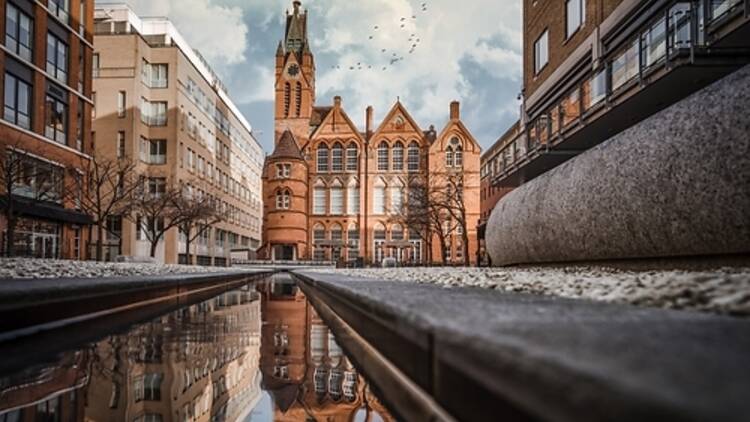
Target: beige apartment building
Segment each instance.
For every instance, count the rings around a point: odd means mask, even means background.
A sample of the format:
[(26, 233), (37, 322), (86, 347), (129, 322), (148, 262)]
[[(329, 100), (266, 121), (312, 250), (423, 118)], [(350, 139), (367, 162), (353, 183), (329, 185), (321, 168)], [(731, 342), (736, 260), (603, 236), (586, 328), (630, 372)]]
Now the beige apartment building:
[[(199, 53), (193, 50), (170, 22), (163, 18), (139, 18), (127, 5), (99, 5), (95, 11), (95, 52), (93, 57), (95, 116), (93, 127), (97, 151), (109, 157), (126, 157), (138, 162), (136, 171), (146, 177), (145, 188), (157, 194), (169, 184), (180, 184), (196, 192), (213, 196), (230, 217), (204, 233), (191, 244), (192, 262), (201, 265), (227, 266), (233, 254), (252, 258), (261, 241), (262, 202), (261, 197), (261, 173), (264, 157), (263, 150), (253, 135), (251, 127), (230, 99), (226, 89)], [(109, 255), (149, 256), (150, 248), (137, 216), (112, 218), (107, 224), (106, 237)], [(156, 260), (167, 263), (187, 262), (186, 239), (176, 228), (169, 231), (157, 249)]]

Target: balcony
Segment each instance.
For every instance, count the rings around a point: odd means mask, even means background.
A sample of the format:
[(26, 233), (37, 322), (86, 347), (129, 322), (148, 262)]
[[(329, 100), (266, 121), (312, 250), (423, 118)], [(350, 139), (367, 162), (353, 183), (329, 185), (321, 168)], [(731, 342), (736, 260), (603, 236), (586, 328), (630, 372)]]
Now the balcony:
[(701, 1), (700, 3), (672, 1), (636, 21), (622, 23), (623, 28), (610, 38), (604, 38), (604, 65), (598, 69), (578, 76), (578, 82), (552, 95), (534, 110), (527, 110), (529, 119), (524, 131), (497, 156), (498, 163), (491, 165), (493, 185), (504, 187), (519, 186), (574, 157), (750, 62), (750, 25), (748, 0)]

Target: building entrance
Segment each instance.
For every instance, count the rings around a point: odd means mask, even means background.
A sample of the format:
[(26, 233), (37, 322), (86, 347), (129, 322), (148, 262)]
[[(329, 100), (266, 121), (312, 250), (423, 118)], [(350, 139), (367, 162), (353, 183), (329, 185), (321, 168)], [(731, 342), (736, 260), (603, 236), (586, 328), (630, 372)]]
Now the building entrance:
[(296, 248), (292, 245), (277, 245), (273, 247), (273, 255), (272, 260), (277, 261), (292, 261), (296, 259)]

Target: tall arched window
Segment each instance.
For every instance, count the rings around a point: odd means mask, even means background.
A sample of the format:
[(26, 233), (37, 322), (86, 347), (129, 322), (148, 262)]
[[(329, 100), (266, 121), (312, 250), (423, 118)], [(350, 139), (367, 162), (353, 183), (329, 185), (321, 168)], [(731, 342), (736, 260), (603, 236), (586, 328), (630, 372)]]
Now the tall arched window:
[(404, 145), (400, 142), (396, 142), (394, 145), (392, 155), (392, 171), (403, 171), (404, 167)]
[(325, 248), (322, 244), (326, 239), (326, 232), (325, 228), (322, 224), (318, 223), (313, 227), (313, 249), (314, 247), (313, 259), (316, 261), (324, 261), (326, 257)]
[(378, 179), (375, 184), (373, 195), (373, 214), (377, 215), (381, 215), (385, 214), (385, 196), (386, 186), (382, 179)]
[(317, 172), (329, 172), (329, 150), (326, 144), (322, 144), (318, 146), (317, 153)]
[(404, 186), (401, 181), (398, 181), (392, 185), (390, 191), (391, 200), (391, 204), (390, 213), (395, 215), (399, 215), (403, 213), (403, 206)]
[(300, 117), (301, 113), (302, 93), (302, 85), (299, 81), (296, 84), (296, 117)]
[(341, 258), (341, 253), (344, 245), (343, 240), (343, 229), (341, 225), (337, 223), (332, 226), (331, 229), (332, 253), (332, 260), (336, 262)]
[(343, 163), (344, 157), (343, 159), (344, 152), (343, 145), (337, 141), (333, 146), (331, 152), (331, 168), (333, 172), (343, 172)]
[(285, 117), (289, 117), (291, 101), (291, 86), (289, 82), (285, 82), (284, 101), (284, 113)]
[(358, 215), (360, 211), (360, 196), (359, 185), (357, 180), (352, 179), (349, 183), (347, 187), (347, 215)]
[(343, 185), (340, 180), (335, 180), (330, 190), (331, 212), (329, 212), (333, 215), (344, 215), (344, 204), (343, 189)]
[(419, 171), (420, 167), (420, 150), (419, 145), (415, 142), (411, 142), (408, 149), (408, 171), (413, 172)]
[(327, 211), (327, 193), (325, 184), (319, 180), (315, 185), (313, 191), (313, 214), (318, 215), (325, 215)]
[(377, 223), (374, 228), (373, 235), (373, 239), (374, 245), (373, 249), (374, 253), (374, 260), (376, 264), (379, 264), (383, 259), (385, 255), (386, 229), (384, 225), (380, 223)]
[(461, 143), (458, 138), (454, 137), (451, 141), (451, 145), (454, 152), (454, 167), (463, 167), (463, 147)]
[(396, 241), (400, 241), (405, 239), (404, 228), (400, 224), (396, 224), (392, 226), (391, 233), (391, 240)]
[(352, 142), (347, 146), (346, 155), (346, 170), (349, 172), (354, 172), (358, 171), (358, 148), (356, 143)]
[(287, 189), (277, 191), (276, 196), (276, 208), (279, 210), (286, 210), (290, 209), (291, 205), (291, 192)]
[(359, 228), (356, 223), (351, 223), (348, 228), (347, 238), (348, 250), (348, 261), (355, 261), (359, 256), (359, 251), (360, 237)]
[(378, 149), (378, 171), (388, 171), (389, 163), (389, 148), (387, 143), (384, 141), (379, 144)]

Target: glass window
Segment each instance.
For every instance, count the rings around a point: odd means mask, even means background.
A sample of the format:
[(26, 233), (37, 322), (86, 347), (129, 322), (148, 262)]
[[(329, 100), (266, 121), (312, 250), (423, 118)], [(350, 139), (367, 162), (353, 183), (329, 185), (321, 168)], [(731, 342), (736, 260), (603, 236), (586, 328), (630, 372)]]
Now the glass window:
[(566, 5), (566, 13), (567, 17), (566, 24), (566, 38), (571, 37), (580, 27), (585, 22), (586, 8), (586, 4), (585, 0), (567, 0)]
[(662, 19), (650, 27), (652, 28), (645, 32), (642, 38), (642, 44), (643, 62), (644, 66), (648, 67), (656, 64), (666, 56), (666, 23), (665, 19)]
[(382, 141), (378, 148), (378, 171), (388, 171), (389, 159), (389, 148), (387, 143), (383, 142)]
[(350, 143), (347, 148), (346, 155), (346, 170), (351, 172), (351, 171), (355, 172), (358, 171), (358, 149), (356, 144)]
[(31, 102), (33, 95), (32, 86), (8, 73), (6, 73), (4, 87), (4, 110), (3, 119), (26, 129), (31, 129)]
[(391, 187), (391, 213), (397, 215), (402, 214), (403, 198), (404, 194), (403, 192), (403, 188), (399, 186)]
[(50, 139), (62, 144), (67, 144), (68, 118), (68, 106), (61, 101), (47, 94), (46, 100), (45, 113), (45, 136)]
[(34, 22), (32, 18), (21, 11), (12, 4), (7, 2), (6, 13), (6, 39), (5, 44), (7, 48), (27, 61), (32, 61), (33, 41), (33, 37), (34, 31), (33, 26)]
[(397, 142), (393, 148), (392, 163), (392, 170), (397, 171), (403, 171), (404, 167), (404, 146), (401, 142)]
[(276, 197), (276, 208), (280, 210), (285, 210), (290, 209), (291, 203), (291, 194), (289, 190), (285, 190), (277, 192)]
[(67, 83), (68, 55), (68, 45), (60, 39), (48, 32), (47, 39), (47, 72), (60, 82)]
[(606, 76), (607, 74), (605, 69), (596, 74), (590, 79), (585, 82), (583, 86), (583, 105), (586, 110), (602, 101), (606, 98)]
[[(159, 165), (166, 164), (167, 156), (167, 140), (150, 140), (149, 143), (150, 150), (149, 157), (149, 163)], [(203, 164), (203, 160), (202, 158), (198, 160)]]
[(317, 172), (329, 172), (329, 151), (326, 145), (322, 145), (318, 147), (317, 156)]
[(373, 203), (373, 214), (380, 215), (385, 214), (385, 186), (377, 186), (374, 188)]
[(344, 214), (344, 207), (343, 188), (339, 186), (331, 188), (330, 195), (331, 193), (331, 215), (340, 215)]
[(69, 21), (69, 0), (48, 0), (48, 7), (51, 13), (56, 16), (62, 21), (67, 24)]
[(546, 29), (543, 34), (538, 38), (534, 45), (534, 53), (535, 51), (534, 62), (535, 66), (534, 67), (536, 75), (545, 67), (548, 62), (548, 32)]
[(343, 157), (344, 151), (343, 147), (340, 143), (336, 143), (332, 149), (331, 158), (332, 164), (331, 162), (332, 172), (343, 172)]
[(125, 132), (123, 131), (119, 131), (117, 135), (117, 157), (120, 158), (124, 158), (125, 156)]
[(126, 92), (124, 91), (120, 91), (118, 92), (117, 103), (117, 114), (119, 118), (125, 117), (126, 113)]
[(167, 102), (150, 102), (144, 98), (141, 102), (141, 121), (148, 126), (167, 126)]
[(314, 188), (313, 203), (313, 213), (316, 215), (325, 215), (327, 210), (326, 197), (326, 190), (323, 186)]
[[(580, 116), (580, 110), (579, 91), (580, 90), (576, 89), (563, 99), (561, 105), (563, 120), (563, 125), (566, 126), (577, 121)], [(556, 132), (554, 122), (552, 132)], [(553, 117), (553, 122), (555, 120)]]
[(408, 171), (413, 172), (419, 171), (420, 165), (420, 154), (419, 145), (415, 142), (411, 142), (408, 149)]
[(617, 57), (616, 57), (612, 63), (612, 89), (615, 90), (619, 88), (637, 76), (639, 72), (639, 45), (638, 40), (634, 40), (628, 48)]
[(60, 202), (63, 194), (63, 187), (64, 169), (49, 163), (26, 156), (19, 157), (17, 155), (15, 159), (18, 164), (20, 176), (12, 188), (13, 194), (30, 198), (54, 202)]
[(148, 87), (154, 89), (167, 88), (168, 84), (168, 64), (153, 64), (149, 63), (144, 59), (142, 62), (142, 82)]
[(355, 184), (351, 184), (348, 188), (347, 209), (349, 215), (355, 215), (359, 214), (360, 210), (360, 195), (359, 186)]

